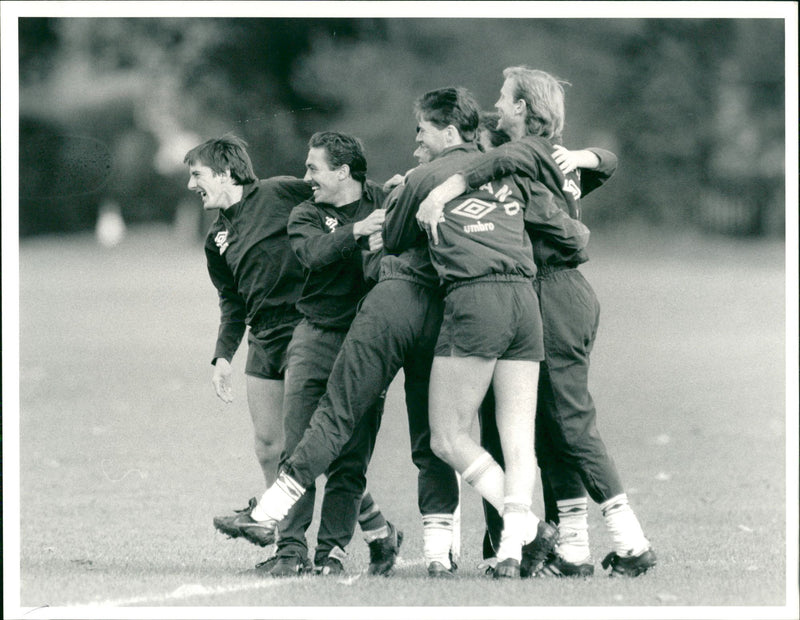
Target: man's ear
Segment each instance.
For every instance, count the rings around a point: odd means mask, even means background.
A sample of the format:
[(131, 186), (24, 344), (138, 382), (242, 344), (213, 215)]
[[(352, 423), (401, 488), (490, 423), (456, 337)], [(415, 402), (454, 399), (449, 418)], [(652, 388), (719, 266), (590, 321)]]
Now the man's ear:
[(337, 174), (337, 178), (342, 181), (346, 179), (350, 174), (350, 169), (348, 164), (344, 164), (339, 167)]
[(445, 130), (447, 137), (448, 144), (453, 145), (457, 143), (460, 137), (459, 131), (453, 124), (446, 126)]

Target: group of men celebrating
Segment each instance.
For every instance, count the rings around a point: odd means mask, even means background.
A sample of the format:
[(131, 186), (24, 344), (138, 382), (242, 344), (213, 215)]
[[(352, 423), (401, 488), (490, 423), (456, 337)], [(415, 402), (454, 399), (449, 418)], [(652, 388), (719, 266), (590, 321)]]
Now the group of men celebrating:
[[(219, 293), (221, 316), (211, 378), (220, 399), (231, 401), (231, 360), (249, 326), (246, 386), (258, 457), (268, 489), (244, 509), (213, 520), (217, 530), (264, 547), (275, 543), (275, 553), (256, 568), (272, 577), (344, 573), (347, 548), (358, 524), (370, 549), (369, 575), (391, 575), (404, 535), (385, 518), (366, 487), (366, 473), (380, 425), (385, 392), (402, 368), (413, 461), (418, 470), (418, 507), (422, 517), (424, 559), (430, 578), (455, 578), (453, 527), (459, 500), (458, 474), (483, 497), (487, 525), (483, 552), (489, 574), (499, 579), (540, 576), (589, 577), (595, 572), (588, 539), (588, 496), (598, 503), (615, 546), (601, 563), (614, 576), (638, 576), (656, 565), (656, 557), (630, 505), (615, 466), (597, 432), (594, 406), (588, 390), (588, 365), (599, 317), (597, 298), (577, 267), (587, 260), (588, 229), (580, 222), (580, 196), (600, 186), (616, 169), (616, 156), (600, 148), (569, 151), (559, 145), (564, 123), (563, 83), (545, 72), (522, 67), (508, 67), (494, 114), (485, 113), (465, 88), (443, 88), (425, 93), (415, 101), (418, 167), (379, 186), (368, 179), (364, 149), (358, 137), (336, 132), (319, 132), (310, 138), (304, 179), (285, 176), (257, 180), (243, 141), (230, 134), (204, 143), (186, 153), (190, 189), (199, 193), (205, 209), (219, 210), (204, 243), (210, 277)], [(313, 564), (305, 537), (313, 515), (316, 479), (327, 475)], [(531, 511), (537, 460), (541, 471), (545, 513), (541, 519)], [(482, 424), (480, 445), (470, 435), (476, 415)]]

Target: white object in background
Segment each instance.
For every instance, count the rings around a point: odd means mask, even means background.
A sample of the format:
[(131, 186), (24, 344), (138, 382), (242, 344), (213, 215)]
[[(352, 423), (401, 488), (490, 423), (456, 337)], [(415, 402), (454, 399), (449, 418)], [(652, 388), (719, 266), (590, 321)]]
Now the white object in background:
[(126, 226), (122, 216), (120, 207), (117, 203), (109, 201), (104, 203), (100, 209), (95, 229), (95, 235), (99, 244), (105, 247), (114, 247), (121, 243), (125, 236), (126, 232)]

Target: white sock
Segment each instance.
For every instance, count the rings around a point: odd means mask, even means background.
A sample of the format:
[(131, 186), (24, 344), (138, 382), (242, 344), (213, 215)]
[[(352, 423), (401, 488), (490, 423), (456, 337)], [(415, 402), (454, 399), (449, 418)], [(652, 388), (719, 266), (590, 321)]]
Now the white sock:
[(523, 541), (523, 544), (527, 544), (533, 541), (536, 537), (538, 533), (538, 527), (541, 520), (529, 509), (526, 516)]
[(514, 497), (510, 496), (505, 498), (503, 514), (503, 529), (497, 555), (498, 562), (510, 558), (521, 561), (521, 555), (529, 519), (531, 500), (523, 497)]
[[(462, 479), (471, 486), (503, 515), (505, 500), (504, 493), (505, 475), (502, 469), (489, 453), (484, 451), (480, 456), (473, 461), (462, 473)], [(537, 534), (539, 518), (528, 509), (522, 544), (526, 544), (534, 540)]]
[(422, 515), (423, 531), (424, 557), (426, 565), (430, 565), (434, 561), (438, 561), (447, 568), (451, 568), (450, 555), (453, 539), (453, 524), (454, 518), (453, 514), (439, 513), (435, 514)]
[(462, 479), (469, 484), (485, 499), (490, 503), (502, 514), (504, 503), (504, 494), (505, 476), (503, 470), (487, 451), (483, 451), (481, 455), (472, 462), (462, 473)]
[(650, 547), (650, 543), (645, 537), (638, 520), (629, 505), (627, 497), (624, 493), (603, 502), (600, 506), (607, 527), (613, 539), (614, 549), (619, 556), (639, 555)]
[(375, 540), (388, 537), (390, 533), (390, 530), (388, 524), (386, 524), (374, 530), (362, 530), (363, 538), (367, 544)]
[(251, 517), (257, 521), (265, 521), (269, 520), (280, 521), (287, 515), (289, 511), (306, 491), (299, 483), (282, 471), (273, 485), (267, 489), (251, 513)]
[(585, 496), (571, 499), (557, 501), (559, 520), (559, 540), (555, 550), (559, 556), (568, 562), (575, 563), (582, 563), (590, 558), (588, 523), (588, 500)]

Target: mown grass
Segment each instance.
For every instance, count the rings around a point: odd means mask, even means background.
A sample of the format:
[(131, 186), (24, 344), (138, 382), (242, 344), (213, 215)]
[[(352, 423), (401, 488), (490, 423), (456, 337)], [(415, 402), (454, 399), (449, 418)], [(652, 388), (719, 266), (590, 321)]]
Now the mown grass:
[[(218, 317), (215, 293), (208, 282), (201, 248), (173, 238), (168, 230), (143, 227), (112, 251), (95, 246), (91, 237), (47, 238), (23, 242), (20, 248), (20, 600), (22, 607), (50, 606), (27, 617), (58, 617), (72, 614), (131, 614), (150, 606), (199, 618), (197, 609), (242, 608), (244, 615), (327, 615), (315, 608), (376, 606), (382, 614), (404, 606), (432, 608), (404, 615), (458, 615), (456, 606), (476, 610), (507, 606), (536, 617), (613, 613), (646, 614), (667, 607), (682, 608), (682, 618), (713, 606), (721, 617), (741, 605), (747, 617), (787, 617), (784, 606), (796, 598), (796, 584), (787, 585), (785, 354), (783, 243), (741, 243), (723, 239), (595, 234), (592, 260), (584, 269), (604, 307), (591, 378), (602, 433), (621, 471), (631, 499), (661, 562), (653, 573), (631, 582), (605, 579), (598, 564), (610, 546), (596, 506), (590, 509), (591, 537), (598, 573), (594, 580), (494, 583), (479, 573), (482, 514), (476, 495), (465, 488), (460, 579), (444, 584), (425, 579), (414, 469), (410, 462), (402, 390), (393, 384), (370, 473), (370, 488), (387, 516), (407, 532), (401, 562), (393, 579), (372, 579), (361, 574), (369, 558), (358, 532), (350, 546), (346, 579), (305, 578), (271, 582), (249, 571), (267, 552), (214, 533), (210, 517), (241, 505), (263, 485), (253, 457), (242, 370), (244, 355), (236, 357), (236, 403), (226, 407), (212, 395), (209, 364)], [(796, 452), (789, 451), (790, 467), (796, 467)]]

